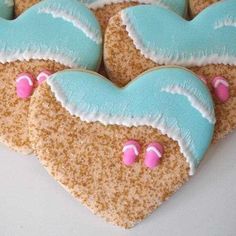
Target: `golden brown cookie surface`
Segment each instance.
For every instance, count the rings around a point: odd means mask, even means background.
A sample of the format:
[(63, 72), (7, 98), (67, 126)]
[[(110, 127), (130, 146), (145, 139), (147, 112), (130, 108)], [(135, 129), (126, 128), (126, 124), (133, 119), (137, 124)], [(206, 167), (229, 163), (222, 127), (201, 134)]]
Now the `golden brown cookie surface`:
[(103, 32), (105, 32), (107, 25), (111, 17), (118, 13), (119, 11), (128, 7), (134, 6), (138, 4), (137, 2), (125, 2), (121, 3), (114, 3), (106, 5), (100, 8), (94, 9), (93, 11), (98, 20), (99, 21)]
[[(125, 228), (130, 228), (148, 216), (184, 184), (193, 173), (211, 142), (214, 126), (214, 108), (211, 96), (206, 87), (193, 73), (184, 69), (174, 67), (168, 68), (154, 69), (142, 75), (124, 89), (117, 88), (104, 78), (97, 74), (88, 71), (74, 70), (67, 70), (56, 74), (49, 78), (32, 96), (29, 113), (29, 121), (30, 139), (40, 161), (50, 174), (67, 190), (96, 214), (103, 217), (109, 222)], [(136, 158), (128, 164), (124, 160), (132, 155), (123, 148), (133, 149), (133, 140), (139, 144), (135, 152)], [(182, 85), (183, 79), (186, 85), (182, 87), (183, 93), (178, 94), (173, 93), (167, 89)], [(147, 162), (147, 158), (155, 159), (159, 156), (160, 163), (153, 165)], [(193, 84), (197, 86), (192, 95), (186, 95), (184, 91), (191, 89)], [(195, 98), (199, 99), (199, 106), (195, 105), (189, 101)], [(172, 78), (175, 73), (178, 78), (178, 82)], [(192, 124), (193, 120), (197, 125), (197, 130)], [(146, 82), (145, 77), (149, 80), (148, 85), (143, 83)], [(155, 146), (158, 142), (159, 147)], [(201, 132), (203, 137), (199, 136)]]
[[(31, 102), (30, 125), (31, 139), (40, 161), (53, 177), (58, 181), (76, 198), (91, 209), (94, 213), (103, 217), (108, 221), (122, 227), (129, 228), (146, 217), (171, 195), (181, 187), (183, 183), (188, 180), (189, 167), (179, 150), (178, 144), (155, 130), (147, 127), (131, 128), (124, 128), (116, 126), (105, 126), (98, 123), (93, 123), (89, 124), (71, 116), (55, 99), (47, 85), (45, 84), (38, 89)], [(143, 159), (145, 154), (145, 150), (142, 151), (139, 161), (134, 167), (128, 168), (123, 165), (121, 159), (121, 148), (125, 140), (132, 137), (140, 141), (144, 147), (154, 140), (160, 140), (167, 148), (165, 157), (159, 169), (154, 171), (149, 170), (143, 166)]]
[[(135, 46), (133, 41), (129, 36), (126, 28), (123, 24), (120, 14), (116, 14), (110, 21), (106, 31), (104, 42), (104, 60), (107, 73), (110, 79), (119, 86), (124, 86), (132, 80), (138, 75), (149, 69), (160, 65), (142, 55), (140, 51)], [(220, 64), (216, 65), (211, 64), (203, 66), (188, 67), (200, 76), (205, 77), (208, 82), (207, 84), (213, 95), (216, 106), (216, 113), (217, 121), (214, 140), (216, 141), (223, 137), (234, 129), (236, 128), (236, 114), (235, 110), (236, 106), (236, 66)], [(230, 94), (230, 98), (226, 103), (222, 103), (214, 94), (211, 82), (212, 82), (214, 78), (221, 75), (229, 82)]]
[(16, 90), (16, 79), (18, 74), (22, 73), (22, 71), (26, 71), (36, 77), (41, 72), (45, 70), (49, 70), (53, 72), (56, 72), (64, 69), (66, 67), (52, 61), (32, 60), (28, 62), (25, 61), (23, 62), (18, 61), (10, 63), (4, 64), (0, 64), (0, 79), (1, 83), (0, 88), (0, 127), (1, 141), (9, 146), (13, 149), (20, 151), (27, 154), (31, 151), (30, 143), (28, 137), (28, 110), (29, 106), (30, 98), (24, 100), (17, 97)]
[(32, 6), (37, 3), (41, 1), (39, 0), (14, 0), (15, 4), (15, 15), (16, 17), (22, 14), (24, 11)]
[[(2, 49), (0, 57), (0, 89), (1, 93), (0, 108), (0, 121), (1, 125), (0, 130), (0, 141), (17, 151), (27, 153), (31, 152), (27, 128), (29, 101), (32, 94), (36, 89), (40, 82), (38, 76), (43, 72), (48, 71), (47, 75), (43, 74), (45, 80), (50, 74), (66, 68), (79, 67), (89, 68), (95, 70), (99, 68), (102, 48), (102, 37), (99, 24), (92, 12), (83, 5), (75, 0), (68, 1), (62, 0), (45, 0), (30, 8), (24, 16), (20, 17), (9, 23), (2, 22), (4, 25), (0, 38), (0, 46)], [(71, 17), (76, 15), (77, 18), (83, 16), (79, 25), (75, 26), (73, 21), (70, 21)], [(88, 30), (83, 24), (90, 25)], [(53, 14), (57, 14), (56, 19)], [(63, 15), (66, 11), (66, 17)], [(89, 54), (86, 52), (93, 52)]]

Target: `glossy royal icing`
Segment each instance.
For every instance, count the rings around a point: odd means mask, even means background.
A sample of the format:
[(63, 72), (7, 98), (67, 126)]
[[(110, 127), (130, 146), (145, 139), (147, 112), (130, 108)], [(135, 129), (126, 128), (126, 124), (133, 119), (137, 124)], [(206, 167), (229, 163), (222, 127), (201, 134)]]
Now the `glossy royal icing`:
[(34, 59), (53, 60), (64, 65), (71, 67), (81, 67), (95, 70), (98, 68), (100, 61), (102, 46), (102, 38), (99, 24), (92, 12), (76, 0), (45, 0), (33, 6), (15, 20), (11, 21), (0, 19), (0, 26), (1, 30), (0, 39), (0, 62), (2, 63), (11, 62), (17, 60), (27, 60)]
[(7, 19), (12, 19), (13, 15), (13, 13), (14, 1), (12, 0), (0, 0), (0, 17)]
[[(120, 125), (129, 127), (146, 125), (157, 129), (179, 143), (180, 149), (190, 166), (190, 175), (194, 174), (195, 169), (198, 165), (207, 149), (211, 141), (214, 129), (215, 118), (214, 113), (214, 105), (210, 94), (204, 83), (195, 75), (189, 71), (178, 68), (159, 68), (147, 72), (141, 75), (127, 86), (123, 88), (119, 88), (99, 75), (94, 73), (82, 71), (69, 70), (52, 75), (47, 81), (56, 98), (71, 114), (79, 117), (82, 121), (89, 122), (99, 122), (105, 125)], [(185, 91), (191, 91), (194, 103), (184, 94), (165, 91), (164, 89), (175, 86), (181, 87)]]
[(184, 66), (202, 66), (210, 64), (223, 64), (236, 65), (236, 49), (235, 45), (236, 39), (236, 0), (226, 0), (213, 5), (207, 8), (191, 21), (187, 21), (172, 12), (165, 9), (150, 5), (138, 6), (125, 9), (121, 12), (122, 21), (125, 26), (130, 38), (133, 40), (135, 46), (145, 57), (150, 59), (158, 64), (172, 64)]
[(116, 4), (116, 3), (129, 2), (137, 2), (141, 4), (151, 4), (160, 6), (164, 8), (166, 8), (173, 11), (182, 16), (184, 16), (186, 11), (187, 3), (187, 1), (185, 0), (79, 0), (87, 6), (92, 9), (97, 9), (113, 3)]

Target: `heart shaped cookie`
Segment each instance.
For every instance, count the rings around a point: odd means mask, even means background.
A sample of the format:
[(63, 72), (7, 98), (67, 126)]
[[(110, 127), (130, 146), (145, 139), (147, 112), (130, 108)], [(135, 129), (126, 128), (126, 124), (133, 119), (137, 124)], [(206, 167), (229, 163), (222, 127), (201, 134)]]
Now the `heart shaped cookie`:
[(74, 196), (94, 212), (114, 224), (122, 227), (129, 228), (142, 220), (150, 214), (183, 185), (195, 171), (203, 157), (211, 141), (214, 130), (215, 119), (213, 102), (210, 94), (204, 83), (193, 73), (184, 69), (174, 67), (170, 68), (165, 67), (151, 70), (141, 75), (134, 81), (124, 88), (119, 88), (100, 75), (92, 72), (75, 70), (67, 70), (55, 74), (39, 87), (32, 97), (29, 112), (29, 121), (30, 139), (40, 161), (50, 174)]
[[(101, 25), (101, 27), (103, 31), (104, 32), (108, 23), (109, 19), (116, 14), (121, 10), (131, 6), (133, 6), (141, 4), (150, 4), (157, 5), (164, 8), (174, 11), (178, 14), (184, 16), (187, 10), (187, 1), (185, 0), (77, 0), (84, 4), (93, 11)], [(25, 9), (35, 4), (41, 0), (27, 0), (22, 2), (22, 0), (15, 0), (16, 10), (16, 14), (18, 15), (22, 13)]]
[(193, 18), (194, 17), (206, 8), (212, 4), (213, 4), (220, 1), (221, 0), (189, 0), (189, 6), (190, 14)]
[(214, 4), (206, 9), (193, 20), (189, 22), (175, 14), (164, 9), (153, 6), (138, 6), (129, 8), (122, 11), (111, 19), (106, 31), (105, 37), (104, 56), (105, 66), (110, 79), (118, 85), (123, 86), (142, 72), (159, 65), (178, 65), (188, 67), (200, 76), (204, 78), (214, 98), (216, 106), (216, 114), (217, 122), (215, 131), (214, 140), (216, 141), (222, 138), (236, 127), (236, 46), (235, 48), (236, 34), (235, 22), (236, 16), (236, 1), (232, 0), (228, 0), (218, 4)]
[(13, 17), (13, 13), (14, 1), (12, 0), (0, 0), (0, 17), (7, 19), (12, 19)]
[(11, 22), (0, 18), (0, 26), (1, 30), (0, 39), (0, 48), (1, 46), (0, 58), (0, 140), (15, 150), (28, 153), (32, 150), (28, 139), (28, 109), (31, 96), (37, 86), (52, 73), (67, 68), (76, 68), (80, 67), (95, 70), (99, 67), (101, 55), (102, 47), (101, 33), (99, 25), (95, 17), (86, 7), (74, 0), (46, 0), (34, 6), (27, 11), (15, 20)]

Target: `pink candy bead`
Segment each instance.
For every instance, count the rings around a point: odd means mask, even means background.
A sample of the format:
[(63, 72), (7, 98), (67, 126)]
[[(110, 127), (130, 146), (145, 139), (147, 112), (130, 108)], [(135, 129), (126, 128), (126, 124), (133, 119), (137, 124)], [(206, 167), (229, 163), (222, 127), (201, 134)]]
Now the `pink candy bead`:
[(19, 98), (26, 99), (32, 95), (34, 87), (33, 83), (34, 79), (34, 78), (31, 74), (27, 73), (22, 73), (18, 75), (16, 81), (16, 89), (17, 95)]
[(37, 77), (38, 85), (42, 84), (43, 82), (49, 78), (52, 73), (50, 71), (46, 70), (42, 71)]
[(229, 85), (227, 81), (226, 81), (224, 77), (222, 77), (218, 76), (220, 77), (215, 77), (212, 81), (212, 85), (214, 89), (215, 94), (220, 101), (223, 102), (227, 102), (229, 98), (230, 94), (229, 96)]
[(136, 159), (140, 152), (140, 148), (141, 150), (139, 143), (133, 140), (129, 140), (131, 141), (126, 142), (123, 148), (123, 163), (128, 166), (129, 166), (133, 165), (136, 160)]
[(148, 147), (146, 151), (145, 161), (144, 162), (145, 166), (151, 169), (153, 169), (159, 165), (160, 163), (161, 158), (164, 152), (164, 150), (163, 146), (159, 143), (151, 143)]

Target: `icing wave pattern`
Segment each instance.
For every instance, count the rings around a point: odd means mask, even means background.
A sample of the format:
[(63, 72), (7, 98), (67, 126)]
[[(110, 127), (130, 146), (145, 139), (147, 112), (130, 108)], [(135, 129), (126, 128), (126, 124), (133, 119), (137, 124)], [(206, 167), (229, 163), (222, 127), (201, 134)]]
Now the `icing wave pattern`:
[(102, 42), (101, 36), (98, 29), (92, 29), (86, 22), (82, 22), (83, 20), (84, 19), (79, 19), (78, 16), (74, 16), (63, 9), (58, 9), (51, 7), (52, 8), (47, 7), (49, 8), (43, 8), (39, 9), (39, 13), (51, 14), (54, 18), (60, 18), (72, 24), (78, 29), (84, 32), (87, 37), (94, 41), (98, 44), (101, 44)]
[(214, 109), (213, 111), (211, 106), (210, 108), (203, 100), (199, 100), (202, 98), (197, 94), (198, 91), (193, 88), (190, 89), (186, 89), (181, 86), (177, 85), (179, 86), (170, 86), (162, 89), (162, 91), (173, 94), (178, 94), (186, 97), (194, 108), (200, 112), (204, 118), (205, 118), (210, 122), (214, 124), (215, 124), (216, 120), (215, 119)]
[(186, 5), (186, 0), (81, 0), (81, 2), (85, 4), (87, 6), (92, 9), (96, 9), (104, 7), (106, 5), (119, 3), (128, 2), (137, 2), (141, 4), (150, 4), (157, 5), (161, 7), (166, 8), (175, 12), (178, 14), (184, 16), (187, 3)]
[[(149, 126), (159, 130), (166, 135), (179, 143), (180, 149), (190, 166), (190, 175), (194, 174), (196, 168), (201, 160), (211, 141), (213, 133), (215, 117), (214, 114), (214, 107), (210, 93), (202, 81), (196, 76), (190, 72), (179, 68), (163, 68), (150, 71), (142, 75), (132, 82), (125, 88), (118, 88), (109, 81), (104, 79), (99, 75), (81, 71), (67, 71), (55, 74), (46, 81), (48, 83), (56, 98), (69, 113), (78, 117), (83, 121), (88, 122), (99, 122), (105, 125), (120, 125), (128, 127)], [(193, 86), (196, 90), (192, 96), (182, 91), (192, 91)], [(176, 87), (181, 87), (181, 92), (166, 89)]]
[[(8, 21), (0, 18), (0, 26), (1, 30), (0, 41), (0, 62), (2, 63), (11, 62), (16, 60), (25, 60), (36, 59), (53, 60), (64, 65), (71, 67), (78, 67), (87, 68), (95, 71), (99, 66), (101, 51), (102, 50), (100, 26), (92, 12), (76, 0), (66, 1), (68, 0), (46, 0), (35, 5), (26, 11), (14, 21)], [(12, 37), (12, 35), (16, 35), (18, 37)]]
[(191, 21), (187, 21), (170, 11), (150, 5), (132, 7), (121, 11), (121, 17), (123, 25), (125, 26), (129, 36), (133, 41), (136, 48), (140, 50), (141, 54), (159, 64), (173, 64), (185, 66), (202, 66), (210, 64), (221, 64), (236, 65), (236, 49), (235, 45), (236, 39), (236, 1), (232, 0), (228, 0), (217, 3), (206, 9)]

